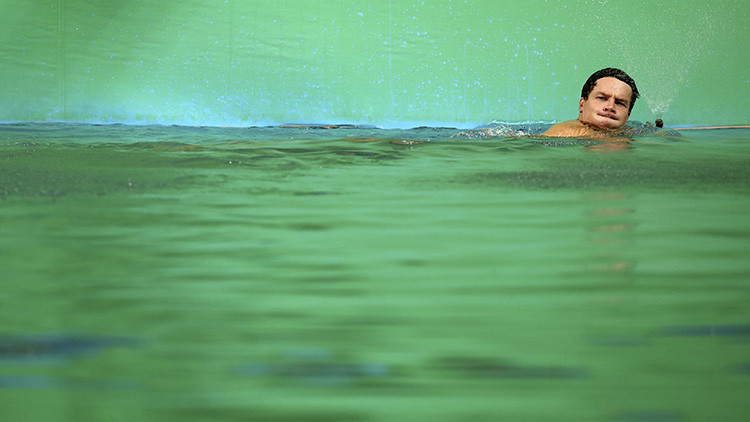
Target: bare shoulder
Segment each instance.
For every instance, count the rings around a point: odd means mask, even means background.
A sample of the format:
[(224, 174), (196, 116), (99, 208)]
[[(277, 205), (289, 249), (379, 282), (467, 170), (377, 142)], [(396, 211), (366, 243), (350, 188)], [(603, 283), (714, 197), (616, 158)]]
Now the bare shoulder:
[(585, 125), (578, 120), (571, 120), (555, 124), (542, 134), (542, 136), (557, 137), (573, 137), (586, 136), (591, 134), (592, 130), (589, 126)]

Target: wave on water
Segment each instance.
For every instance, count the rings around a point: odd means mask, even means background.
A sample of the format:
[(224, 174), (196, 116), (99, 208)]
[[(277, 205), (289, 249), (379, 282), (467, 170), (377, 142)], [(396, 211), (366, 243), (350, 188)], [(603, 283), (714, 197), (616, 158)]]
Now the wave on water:
[[(547, 123), (520, 124), (492, 123), (491, 124), (483, 125), (476, 128), (459, 132), (452, 136), (453, 139), (482, 139), (539, 137), (552, 125)], [(656, 127), (653, 123), (649, 122), (644, 123), (637, 121), (630, 121), (622, 130), (618, 135), (629, 137), (648, 135), (658, 132), (664, 132), (665, 130)]]

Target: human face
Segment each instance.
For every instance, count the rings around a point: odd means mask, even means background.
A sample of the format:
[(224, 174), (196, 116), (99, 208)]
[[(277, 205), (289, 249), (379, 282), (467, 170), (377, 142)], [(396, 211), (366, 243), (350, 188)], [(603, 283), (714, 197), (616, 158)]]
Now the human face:
[(612, 77), (603, 77), (597, 81), (592, 91), (586, 99), (581, 98), (579, 104), (579, 120), (584, 123), (603, 129), (613, 129), (622, 127), (627, 121), (630, 115), (629, 108), (632, 96), (632, 90), (630, 86), (616, 78)]

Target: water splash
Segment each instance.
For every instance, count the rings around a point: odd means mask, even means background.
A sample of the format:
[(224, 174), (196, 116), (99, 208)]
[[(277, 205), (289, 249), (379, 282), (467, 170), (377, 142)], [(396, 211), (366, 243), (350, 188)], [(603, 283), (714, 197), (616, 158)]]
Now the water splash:
[[(625, 70), (637, 81), (642, 98), (655, 117), (660, 118), (669, 112), (671, 104), (681, 91), (691, 85), (691, 71), (697, 65), (709, 59), (711, 52), (707, 49), (715, 36), (715, 28), (719, 27), (722, 18), (732, 11), (725, 10), (732, 6), (709, 3), (695, 7), (687, 8), (677, 2), (663, 2), (657, 8), (650, 4), (639, 7), (629, 4), (626, 10), (617, 5), (594, 0), (592, 6), (595, 19), (593, 24), (597, 32), (609, 35), (614, 42), (610, 43), (607, 51), (609, 60)], [(643, 45), (654, 47), (644, 51)]]

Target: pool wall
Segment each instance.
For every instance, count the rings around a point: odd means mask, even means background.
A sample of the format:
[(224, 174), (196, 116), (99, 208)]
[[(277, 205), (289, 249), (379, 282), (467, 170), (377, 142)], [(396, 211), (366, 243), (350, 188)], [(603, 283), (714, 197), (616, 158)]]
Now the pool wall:
[(745, 0), (708, 2), (692, 0), (649, 2), (628, 2), (609, 0), (555, 1), (425, 1), (403, 0), (367, 1), (204, 1), (98, 0), (3, 0), (3, 23), (0, 27), (0, 122), (70, 122), (248, 126), (287, 123), (351, 123), (406, 127), (421, 125), (466, 127), (489, 122), (555, 122), (576, 117), (581, 84), (593, 71), (606, 66), (622, 67), (635, 78), (642, 94), (631, 119), (643, 121), (662, 116), (668, 125), (747, 124), (750, 87), (747, 24), (750, 20), (750, 2)]

